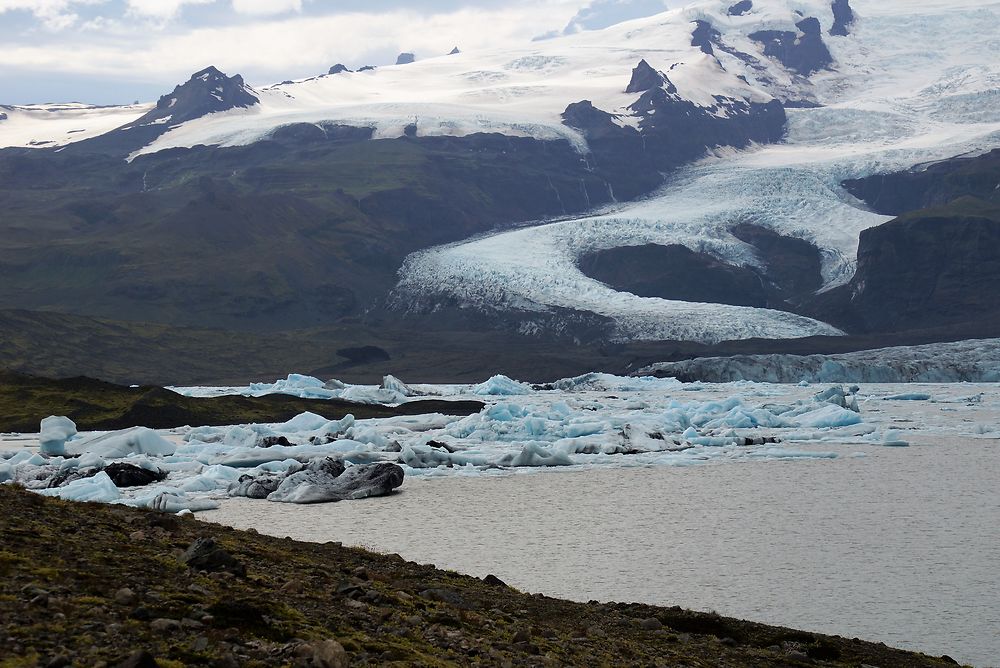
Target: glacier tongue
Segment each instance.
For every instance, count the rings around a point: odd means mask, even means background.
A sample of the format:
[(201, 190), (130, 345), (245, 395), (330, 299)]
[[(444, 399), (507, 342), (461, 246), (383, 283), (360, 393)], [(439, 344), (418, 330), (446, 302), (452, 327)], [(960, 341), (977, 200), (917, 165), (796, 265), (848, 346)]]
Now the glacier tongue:
[[(935, 2), (883, 3), (859, 0), (852, 2), (857, 18), (848, 35), (826, 39), (836, 63), (834, 71), (819, 72), (797, 85), (826, 106), (788, 110), (790, 127), (784, 143), (741, 152), (724, 151), (678, 173), (656, 196), (601, 214), (518, 229), (416, 253), (404, 264), (397, 293), (430, 304), (455, 300), (485, 312), (540, 312), (556, 308), (595, 313), (615, 321), (615, 338), (627, 340), (680, 339), (708, 342), (755, 337), (788, 338), (837, 333), (834, 328), (814, 320), (770, 310), (644, 298), (617, 291), (582, 274), (575, 264), (579, 256), (596, 250), (647, 244), (680, 244), (737, 265), (761, 266), (752, 248), (729, 233), (733, 225), (748, 222), (813, 243), (820, 250), (825, 289), (845, 283), (853, 276), (860, 231), (890, 219), (867, 211), (841, 188), (840, 181), (970, 152), (982, 152), (1000, 144), (1000, 108), (994, 103), (1000, 84), (1000, 62), (995, 58), (1000, 7), (996, 2)], [(792, 83), (769, 67), (771, 93), (780, 94)], [(739, 49), (750, 49), (735, 29), (722, 35)], [(776, 12), (787, 3), (754, 2), (761, 12)]]

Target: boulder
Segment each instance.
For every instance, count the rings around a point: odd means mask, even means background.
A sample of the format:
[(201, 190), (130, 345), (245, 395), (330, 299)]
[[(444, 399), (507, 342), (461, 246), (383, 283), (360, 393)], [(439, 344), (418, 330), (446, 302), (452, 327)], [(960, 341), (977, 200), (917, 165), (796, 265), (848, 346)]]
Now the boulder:
[(213, 572), (229, 572), (242, 577), (246, 574), (245, 566), (222, 548), (211, 537), (202, 537), (193, 542), (180, 557), (180, 561), (192, 569)]
[(415, 62), (415, 54), (408, 52), (403, 52), (398, 55), (396, 61), (395, 65), (400, 65), (409, 64)]

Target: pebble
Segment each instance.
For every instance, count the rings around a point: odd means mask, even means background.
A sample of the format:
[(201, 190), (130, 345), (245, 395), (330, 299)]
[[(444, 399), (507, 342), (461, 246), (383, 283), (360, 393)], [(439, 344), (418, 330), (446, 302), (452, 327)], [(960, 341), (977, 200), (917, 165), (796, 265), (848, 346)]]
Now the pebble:
[(134, 605), (138, 599), (134, 591), (127, 587), (119, 589), (115, 594), (114, 597), (115, 602), (121, 605), (127, 606)]
[(158, 618), (149, 623), (152, 630), (161, 633), (170, 633), (181, 629), (181, 624), (178, 620), (163, 618)]
[(345, 668), (349, 665), (347, 653), (342, 645), (334, 639), (328, 639), (314, 644), (312, 656), (313, 664), (320, 668)]

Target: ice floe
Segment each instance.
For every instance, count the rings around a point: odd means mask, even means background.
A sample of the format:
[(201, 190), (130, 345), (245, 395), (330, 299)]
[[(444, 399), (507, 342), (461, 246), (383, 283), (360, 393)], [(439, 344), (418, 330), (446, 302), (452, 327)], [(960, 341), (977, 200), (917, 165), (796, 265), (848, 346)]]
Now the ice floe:
[(37, 446), (0, 453), (0, 480), (66, 499), (117, 503), (172, 512), (205, 510), (233, 495), (299, 504), (389, 494), (407, 478), (505, 475), (528, 471), (606, 467), (696, 466), (766, 460), (832, 459), (856, 455), (858, 447), (898, 447), (927, 441), (931, 434), (1000, 440), (995, 424), (1000, 406), (1000, 385), (805, 385), (744, 382), (684, 384), (672, 378), (624, 377), (594, 373), (536, 386), (497, 375), (480, 384), (420, 385), (393, 379), (378, 387), (333, 383), (294, 374), (283, 381), (240, 388), (188, 388), (191, 395), (224, 392), (296, 392), (304, 388), (340, 393), (358, 388), (421, 396), (429, 393), (444, 398), (480, 398), (487, 404), (480, 412), (465, 416), (432, 414), (358, 420), (349, 414), (334, 420), (317, 413), (304, 413), (281, 423), (189, 427), (155, 431), (141, 427), (106, 433), (76, 433), (70, 420), (45, 418)]

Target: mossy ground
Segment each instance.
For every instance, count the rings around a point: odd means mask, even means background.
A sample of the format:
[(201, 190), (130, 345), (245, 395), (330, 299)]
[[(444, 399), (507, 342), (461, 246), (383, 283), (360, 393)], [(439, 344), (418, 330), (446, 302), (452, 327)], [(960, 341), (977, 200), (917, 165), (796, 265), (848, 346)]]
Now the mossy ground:
[(0, 432), (33, 432), (38, 430), (40, 420), (50, 415), (64, 415), (74, 420), (79, 430), (98, 430), (121, 429), (139, 425), (155, 428), (169, 428), (187, 425), (219, 425), (285, 421), (307, 410), (337, 420), (349, 413), (359, 419), (430, 413), (441, 411), (456, 415), (472, 414), (482, 409), (483, 404), (475, 401), (454, 401), (417, 400), (395, 407), (336, 400), (302, 399), (287, 395), (276, 394), (259, 397), (229, 396), (206, 398), (191, 398), (154, 386), (126, 387), (84, 377), (56, 380), (40, 378), (0, 370)]
[[(709, 614), (635, 604), (574, 603), (520, 592), (497, 582), (489, 582), (386, 555), (332, 544), (303, 543), (125, 507), (76, 504), (40, 497), (12, 486), (0, 486), (0, 666), (69, 665), (81, 666), (114, 665), (138, 650), (147, 650), (163, 666), (200, 665), (348, 665), (801, 666), (945, 666), (949, 661), (889, 648), (884, 645), (769, 626)], [(178, 557), (197, 537), (209, 537), (246, 565), (246, 576), (190, 571)], [(346, 650), (341, 663), (317, 663), (312, 647), (333, 639)]]

